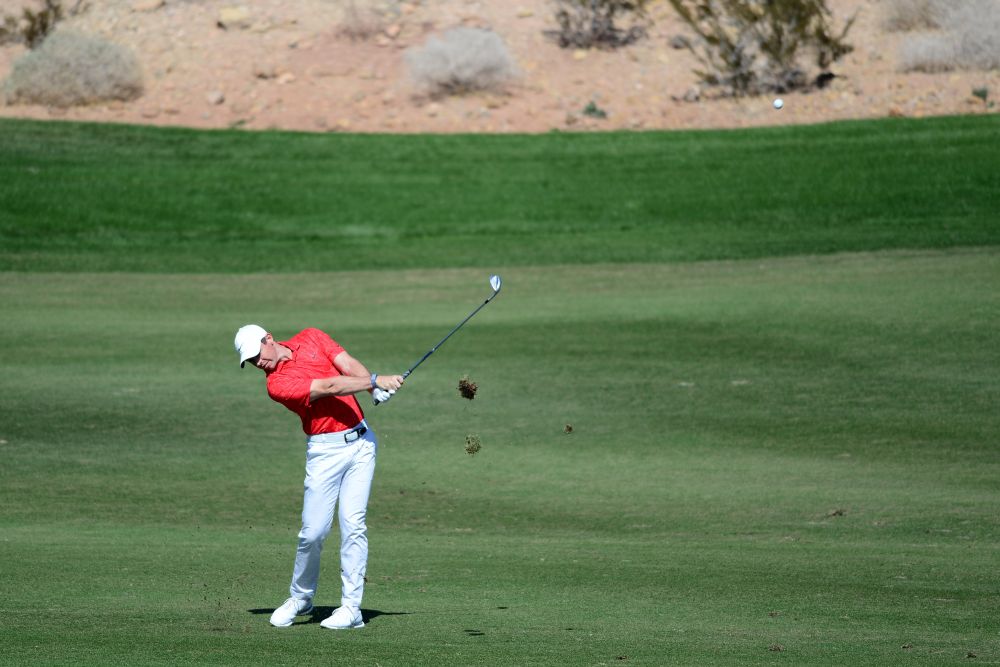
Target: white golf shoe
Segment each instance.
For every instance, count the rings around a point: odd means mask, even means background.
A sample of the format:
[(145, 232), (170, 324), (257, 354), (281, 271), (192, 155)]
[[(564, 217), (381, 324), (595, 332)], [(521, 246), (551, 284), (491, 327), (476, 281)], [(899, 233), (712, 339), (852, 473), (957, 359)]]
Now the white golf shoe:
[(274, 611), (270, 618), (270, 623), (276, 627), (287, 627), (293, 624), (295, 616), (306, 614), (312, 611), (313, 607), (310, 599), (299, 599), (290, 597), (279, 607)]
[(321, 622), (321, 626), (328, 629), (351, 629), (364, 627), (364, 623), (360, 611), (357, 609), (341, 606), (333, 612), (330, 617)]

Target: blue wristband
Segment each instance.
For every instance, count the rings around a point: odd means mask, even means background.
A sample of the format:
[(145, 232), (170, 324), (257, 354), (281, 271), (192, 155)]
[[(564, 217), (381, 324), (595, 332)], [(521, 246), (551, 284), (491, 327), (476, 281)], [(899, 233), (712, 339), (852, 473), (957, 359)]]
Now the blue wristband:
[(376, 379), (377, 381), (377, 374), (373, 373), (372, 373), (370, 378), (371, 386), (372, 389), (375, 389), (377, 386)]

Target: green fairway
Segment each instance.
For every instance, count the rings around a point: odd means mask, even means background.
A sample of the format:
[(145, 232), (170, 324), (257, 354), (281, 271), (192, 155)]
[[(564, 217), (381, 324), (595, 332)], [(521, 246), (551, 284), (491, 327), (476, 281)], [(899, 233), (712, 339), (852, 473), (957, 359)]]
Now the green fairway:
[[(1000, 663), (1000, 239), (994, 120), (962, 118), (723, 133), (517, 137), (320, 137), (0, 122), (0, 310), (8, 335), (0, 393), (0, 664), (481, 665), (919, 665)], [(231, 341), (238, 326), (256, 320), (282, 339), (307, 326), (321, 327), (377, 372), (398, 372), (409, 366), (488, 295), (489, 273), (503, 273), (504, 291), (416, 372), (388, 405), (365, 410), (380, 439), (379, 459), (368, 516), (371, 548), (361, 630), (334, 633), (318, 626), (340, 600), (336, 532), (327, 543), (316, 613), (283, 630), (270, 627), (267, 617), (287, 596), (301, 508), (304, 442), (297, 418), (267, 398), (259, 370), (239, 369)], [(774, 140), (791, 146), (783, 172), (738, 171), (725, 155), (766, 155)], [(555, 202), (517, 179), (552, 173)], [(807, 146), (826, 145), (826, 171), (805, 169)], [(317, 157), (334, 148), (346, 155), (382, 155), (352, 171), (348, 158)], [(461, 399), (456, 386), (465, 374), (480, 385), (474, 402)], [(294, 176), (312, 158), (319, 189)], [(353, 263), (317, 270), (346, 247)], [(720, 174), (742, 174), (744, 190), (725, 188)], [(483, 441), (475, 457), (463, 451), (469, 434)], [(638, 154), (657, 168), (627, 173)], [(243, 223), (260, 235), (244, 242), (234, 232)], [(591, 151), (616, 170), (578, 159)], [(466, 158), (426, 163), (428, 154)]]
[(0, 270), (246, 272), (545, 265), (564, 263), (655, 262), (909, 248), (939, 248), (1000, 243), (1000, 122), (995, 115), (924, 120), (895, 120), (742, 131), (655, 133), (557, 134), (538, 136), (357, 136), (232, 132), (0, 121)]

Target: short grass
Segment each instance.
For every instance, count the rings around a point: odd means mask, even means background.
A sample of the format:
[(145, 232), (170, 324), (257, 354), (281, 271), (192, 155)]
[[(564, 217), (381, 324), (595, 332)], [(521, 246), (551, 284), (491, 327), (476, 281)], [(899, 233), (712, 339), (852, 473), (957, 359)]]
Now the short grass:
[[(1000, 258), (994, 118), (957, 118), (715, 133), (521, 137), (337, 137), (0, 122), (0, 304), (5, 334), (0, 394), (0, 662), (14, 664), (709, 665), (988, 664), (1000, 662), (1000, 415)], [(236, 326), (258, 320), (281, 338), (305, 326), (322, 326), (378, 372), (406, 368), (488, 294), (487, 274), (503, 273), (504, 292), (418, 370), (391, 404), (368, 411), (382, 448), (370, 509), (371, 554), (363, 630), (333, 634), (317, 624), (339, 601), (335, 540), (328, 546), (316, 614), (283, 631), (268, 626), (267, 614), (286, 597), (301, 503), (303, 440), (295, 418), (265, 396), (259, 371), (238, 369), (231, 345)], [(456, 384), (466, 374), (480, 386), (475, 401), (461, 399)], [(484, 445), (474, 457), (463, 451), (468, 434)]]
[(539, 136), (371, 136), (197, 131), (16, 121), (0, 121), (0, 270), (248, 272), (547, 265), (561, 263), (656, 262), (910, 248), (941, 248), (1000, 243), (1000, 152), (1000, 121), (994, 115), (917, 121), (901, 119), (747, 131), (656, 133), (554, 134)]
[[(767, 664), (933, 664), (1000, 660), (998, 450), (1000, 266), (994, 250), (883, 253), (670, 265), (512, 268), (501, 296), (415, 374), (391, 404), (368, 411), (382, 443), (370, 515), (372, 548), (364, 630), (336, 636), (316, 624), (340, 599), (334, 549), (327, 555), (317, 616), (282, 632), (267, 626), (267, 614), (285, 597), (299, 513), (303, 448), (296, 420), (264, 396), (258, 371), (237, 369), (229, 331), (249, 315), (242, 291), (296, 295), (260, 303), (254, 314), (283, 336), (308, 323), (322, 326), (377, 369), (401, 368), (420, 354), (489, 289), (476, 270), (364, 272), (301, 275), (7, 274), (0, 288), (10, 342), (4, 370), (0, 516), (4, 622), (0, 631), (6, 659), (21, 664), (294, 664), (333, 659), (350, 664)], [(460, 398), (456, 382), (466, 373), (481, 386), (474, 402)], [(484, 447), (474, 458), (463, 451), (466, 434), (480, 435)]]

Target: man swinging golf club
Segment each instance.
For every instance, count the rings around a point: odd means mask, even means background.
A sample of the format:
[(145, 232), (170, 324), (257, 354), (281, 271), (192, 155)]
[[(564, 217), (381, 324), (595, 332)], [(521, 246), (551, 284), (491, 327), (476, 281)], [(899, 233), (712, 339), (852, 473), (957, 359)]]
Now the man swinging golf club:
[(368, 551), (366, 512), (375, 465), (378, 440), (366, 421), (355, 394), (370, 391), (376, 405), (388, 401), (403, 383), (403, 375), (375, 375), (325, 333), (315, 328), (305, 329), (286, 341), (278, 342), (262, 327), (250, 323), (236, 332), (235, 345), (242, 368), (247, 361), (265, 372), (268, 395), (298, 415), (307, 436), (306, 475), (302, 517), (289, 597), (271, 616), (270, 623), (278, 628), (291, 626), (296, 616), (311, 612), (318, 583), (321, 553), (324, 541), (331, 529), (335, 508), (339, 517), (342, 590), (341, 605), (321, 625), (332, 630), (364, 627), (360, 610), (365, 578)]

